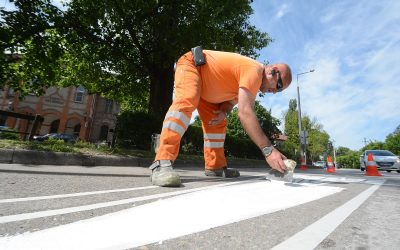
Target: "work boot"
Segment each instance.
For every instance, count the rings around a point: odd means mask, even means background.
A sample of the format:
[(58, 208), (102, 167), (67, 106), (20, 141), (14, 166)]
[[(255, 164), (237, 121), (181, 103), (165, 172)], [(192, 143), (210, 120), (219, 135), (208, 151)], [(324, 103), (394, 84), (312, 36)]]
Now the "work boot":
[(181, 186), (181, 180), (179, 175), (173, 169), (172, 161), (168, 160), (160, 160), (153, 162), (153, 164), (149, 167), (152, 171), (152, 174), (150, 175), (150, 179), (153, 185), (165, 187), (177, 187)]
[(225, 167), (224, 168), (216, 169), (206, 169), (205, 171), (205, 175), (208, 176), (220, 177), (227, 178), (236, 178), (240, 176), (240, 172), (238, 170)]

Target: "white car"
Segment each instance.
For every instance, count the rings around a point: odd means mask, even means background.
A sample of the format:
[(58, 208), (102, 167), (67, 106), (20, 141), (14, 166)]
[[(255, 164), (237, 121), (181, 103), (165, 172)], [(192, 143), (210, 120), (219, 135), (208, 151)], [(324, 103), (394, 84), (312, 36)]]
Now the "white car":
[(313, 165), (318, 167), (325, 168), (326, 168), (326, 164), (325, 161), (317, 161), (313, 163)]
[(360, 170), (363, 171), (365, 170), (368, 160), (368, 154), (371, 153), (378, 169), (379, 170), (384, 170), (388, 172), (395, 171), (399, 172), (400, 174), (400, 158), (391, 152), (387, 150), (366, 150), (360, 157)]

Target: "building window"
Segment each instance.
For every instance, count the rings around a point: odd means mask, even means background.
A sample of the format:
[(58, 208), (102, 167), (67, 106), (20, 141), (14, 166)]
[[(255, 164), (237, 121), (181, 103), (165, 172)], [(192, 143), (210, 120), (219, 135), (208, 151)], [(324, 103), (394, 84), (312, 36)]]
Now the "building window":
[(78, 103), (83, 103), (85, 89), (81, 86), (80, 85), (77, 89), (76, 87), (75, 97), (74, 101)]
[(105, 113), (112, 113), (113, 107), (113, 101), (111, 100), (106, 100), (105, 111)]

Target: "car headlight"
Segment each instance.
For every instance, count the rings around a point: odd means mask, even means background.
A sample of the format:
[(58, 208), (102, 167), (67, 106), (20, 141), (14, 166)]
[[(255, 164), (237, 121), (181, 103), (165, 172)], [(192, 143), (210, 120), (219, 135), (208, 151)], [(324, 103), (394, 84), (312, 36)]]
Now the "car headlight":
[(400, 158), (399, 158), (395, 161), (398, 163), (400, 163)]

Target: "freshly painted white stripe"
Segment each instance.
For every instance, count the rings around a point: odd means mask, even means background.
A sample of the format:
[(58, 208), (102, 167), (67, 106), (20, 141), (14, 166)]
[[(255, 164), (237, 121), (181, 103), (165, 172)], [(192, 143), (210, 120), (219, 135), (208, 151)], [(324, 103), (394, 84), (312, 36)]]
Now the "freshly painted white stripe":
[(180, 125), (172, 121), (168, 121), (163, 124), (163, 129), (165, 129), (166, 128), (176, 132), (182, 137), (186, 130), (185, 128), (184, 128)]
[[(127, 249), (162, 241), (210, 229), (216, 227), (263, 215), (298, 205), (333, 194), (342, 190), (341, 188), (316, 185), (302, 185), (290, 186), (280, 182), (259, 181), (250, 183), (210, 188), (204, 190), (153, 202), (114, 213), (35, 232), (30, 232), (19, 235), (0, 238), (0, 249)], [(213, 212), (208, 212), (211, 206)]]
[(317, 221), (278, 245), (271, 249), (278, 250), (285, 250), (290, 249), (303, 250), (313, 249), (316, 247), (332, 232), (354, 211), (368, 199), (385, 181), (381, 181), (380, 184), (372, 186), (360, 194)]
[(294, 176), (294, 178), (298, 178), (308, 180), (314, 180), (324, 182), (340, 182), (353, 183), (357, 183), (365, 181), (367, 179), (357, 178), (352, 178), (336, 176), (316, 175), (318, 174), (312, 175), (308, 175), (295, 173)]
[(168, 111), (165, 117), (165, 121), (166, 120), (170, 117), (173, 117), (180, 120), (184, 123), (186, 127), (188, 126), (190, 122), (190, 118), (183, 113), (184, 112), (176, 111), (170, 111), (169, 113)]
[(158, 188), (158, 186), (146, 186), (142, 187), (130, 188), (121, 189), (107, 190), (88, 192), (75, 193), (65, 194), (55, 195), (43, 196), (33, 197), (17, 198), (13, 198), (0, 200), (0, 203), (10, 203), (14, 202), (33, 201), (39, 200), (54, 199), (64, 198), (75, 197), (84, 196), (102, 194), (112, 193), (119, 192), (125, 192), (132, 191), (149, 189)]
[(204, 139), (219, 139), (224, 140), (226, 136), (226, 134), (224, 133), (206, 133), (208, 134), (204, 134)]
[(216, 142), (204, 141), (204, 147), (209, 148), (223, 148), (224, 146), (224, 142)]
[(131, 198), (120, 200), (81, 206), (59, 209), (43, 211), (29, 213), (4, 216), (0, 217), (0, 224), (5, 223), (18, 221), (45, 217), (71, 213), (84, 211), (113, 206), (121, 205), (135, 202), (161, 198), (170, 196), (183, 194), (197, 191), (206, 189), (221, 186), (232, 185), (235, 183), (226, 183), (205, 187), (190, 189), (173, 192), (164, 193), (146, 196), (140, 197)]

